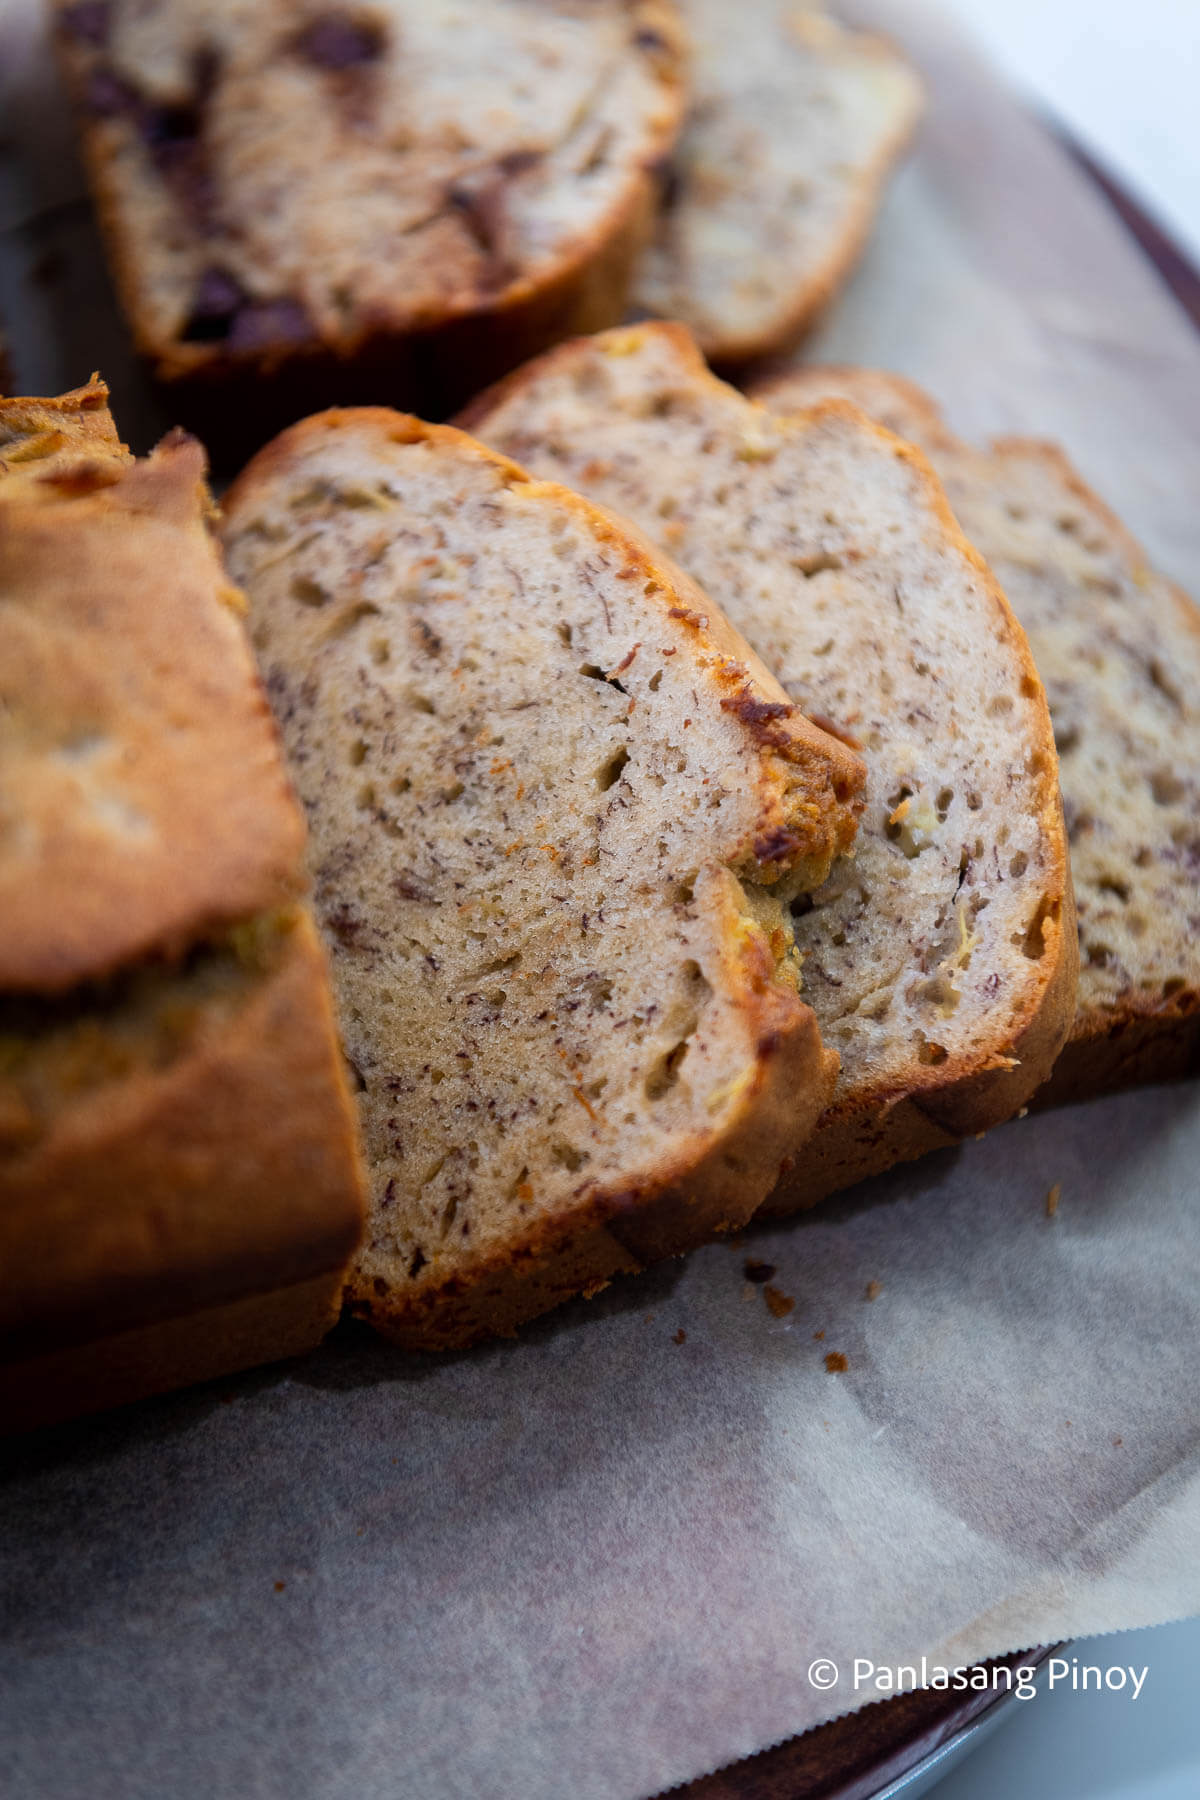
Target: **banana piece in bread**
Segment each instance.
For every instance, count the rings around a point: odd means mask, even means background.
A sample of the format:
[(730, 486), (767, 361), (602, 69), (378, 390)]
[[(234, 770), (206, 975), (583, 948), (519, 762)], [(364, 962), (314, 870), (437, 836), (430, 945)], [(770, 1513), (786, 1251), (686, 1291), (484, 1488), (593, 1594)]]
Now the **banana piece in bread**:
[(879, 38), (846, 29), (814, 8), (800, 8), (786, 0), (685, 0), (682, 11), (693, 38), (693, 92), (685, 128), (667, 167), (654, 239), (639, 269), (633, 297), (639, 310), (689, 324), (711, 362), (728, 365), (776, 352), (808, 331), (851, 273), (869, 234), (889, 174), (915, 128), (923, 105), (920, 80), (898, 52)]
[(645, 324), (557, 348), (470, 408), (471, 429), (544, 476), (569, 483), (652, 531), (728, 614), (802, 709), (853, 737), (868, 764), (867, 800), (855, 853), (793, 909), (807, 997), (843, 1067), (835, 1099), (768, 1206), (778, 1212), (1005, 1119), (1045, 1080), (1071, 1026), (1077, 952), (1057, 768), (1044, 694), (1024, 636), (989, 571), (964, 539), (924, 458), (843, 401), (829, 401), (793, 418), (778, 418), (711, 376), (685, 329)]
[(362, 1192), (352, 1109), (336, 1036), (324, 956), (304, 899), (304, 828), (242, 626), (240, 598), (226, 580), (209, 527), (203, 450), (177, 434), (142, 462), (129, 458), (113, 427), (102, 382), (57, 400), (0, 402), (0, 1424), (24, 1427), (310, 1348), (335, 1321), (345, 1265), (361, 1230)]
[(705, 596), (629, 528), (454, 431), (379, 409), (326, 413), (293, 428), (258, 455), (228, 495), (223, 533), (230, 569), (249, 596), (252, 634), (308, 816), (317, 910), (329, 944), (348, 1054), (355, 1069), (372, 1193), (366, 1243), (347, 1287), (351, 1307), (395, 1341), (423, 1349), (468, 1344), (748, 1218), (828, 1099), (836, 1066), (800, 993), (787, 907), (854, 839), (860, 760), (802, 718)]
[(673, 145), (683, 114), (684, 39), (672, 0), (370, 0), (358, 6), (180, 0), (69, 0), (57, 7), (58, 43), (79, 116), (83, 148), (119, 294), (139, 348), (171, 389), (170, 406), (216, 450), (256, 447), (280, 425), (330, 401), (387, 398), (436, 415), (561, 335), (621, 318), (636, 258), (650, 231), (656, 194), (654, 170)]
[(925, 452), (938, 472), (959, 522), (993, 569), (1025, 630), (1047, 692), (1057, 743), (1079, 923), (1081, 963), (1076, 1016), (1071, 1036), (1039, 1101), (1060, 1102), (1129, 1084), (1193, 1072), (1200, 1063), (1200, 610), (1186, 594), (1152, 569), (1146, 554), (1054, 445), (1011, 438), (977, 449), (952, 434), (930, 397), (901, 378), (872, 370), (811, 368), (783, 375), (762, 387), (759, 395), (773, 410), (790, 411), (832, 394), (846, 397)]

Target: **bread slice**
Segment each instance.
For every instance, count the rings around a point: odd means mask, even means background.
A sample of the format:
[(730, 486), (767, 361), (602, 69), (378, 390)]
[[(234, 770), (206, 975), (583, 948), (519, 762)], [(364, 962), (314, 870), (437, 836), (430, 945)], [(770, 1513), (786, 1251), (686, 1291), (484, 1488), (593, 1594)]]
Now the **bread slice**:
[(178, 435), (141, 463), (128, 458), (109, 415), (102, 382), (56, 400), (0, 401), (0, 1020), (0, 1427), (23, 1427), (312, 1347), (335, 1320), (344, 1267), (361, 1229), (362, 1183), (323, 954), (303, 898), (303, 825), (240, 620), (241, 600), (225, 579), (208, 526), (203, 451)]
[(403, 1345), (443, 1348), (507, 1330), (569, 1296), (747, 1219), (827, 1100), (835, 1067), (798, 992), (786, 900), (823, 877), (854, 834), (861, 763), (799, 716), (707, 599), (629, 529), (452, 430), (377, 409), (328, 413), (295, 427), (257, 456), (226, 499), (229, 567), (250, 596), (252, 631), (309, 819), (317, 906), (330, 946), (348, 1052), (356, 1069), (372, 1192), (367, 1241), (347, 1290), (352, 1308)]
[(851, 736), (868, 761), (867, 802), (854, 856), (794, 912), (807, 996), (843, 1067), (835, 1100), (769, 1205), (779, 1211), (1008, 1117), (1044, 1080), (1070, 1028), (1077, 951), (1057, 771), (1046, 703), (1023, 635), (988, 570), (962, 537), (926, 460), (844, 402), (831, 401), (784, 421), (710, 376), (686, 330), (646, 324), (558, 348), (481, 399), (470, 415), (478, 434), (546, 476), (569, 482), (654, 531), (730, 616), (803, 710)]
[(1053, 445), (1010, 438), (977, 450), (948, 431), (933, 400), (901, 378), (869, 370), (814, 368), (779, 377), (760, 392), (776, 411), (804, 407), (829, 394), (843, 395), (925, 451), (938, 472), (963, 529), (992, 566), (1028, 636), (1047, 693), (1057, 742), (1080, 930), (1081, 965), (1076, 1016), (1071, 1037), (1041, 1098), (1059, 1102), (1114, 1087), (1193, 1072), (1200, 1060), (1200, 608), (1153, 569), (1143, 550)]
[(80, 119), (83, 148), (119, 293), (138, 346), (170, 389), (171, 410), (215, 446), (256, 447), (279, 425), (329, 401), (384, 398), (441, 413), (526, 356), (567, 333), (614, 323), (622, 316), (635, 260), (649, 234), (657, 190), (653, 170), (672, 146), (683, 117), (684, 45), (673, 0), (555, 0), (464, 6), (451, 0), (373, 0), (369, 5), (191, 4), (183, 0), (113, 0), (102, 6), (59, 2), (58, 41)]
[(667, 170), (655, 236), (635, 279), (634, 304), (651, 314), (688, 323), (711, 362), (730, 365), (780, 350), (809, 329), (849, 276), (867, 239), (889, 173), (915, 128), (923, 104), (920, 81), (901, 55), (879, 38), (846, 29), (813, 7), (800, 9), (787, 0), (685, 0), (683, 12), (694, 41), (692, 99), (685, 128)]

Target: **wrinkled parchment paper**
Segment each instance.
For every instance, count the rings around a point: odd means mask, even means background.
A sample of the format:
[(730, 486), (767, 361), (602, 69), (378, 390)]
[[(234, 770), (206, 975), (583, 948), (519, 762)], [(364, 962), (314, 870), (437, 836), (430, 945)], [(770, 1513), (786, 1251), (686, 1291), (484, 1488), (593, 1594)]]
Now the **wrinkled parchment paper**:
[[(622, 1282), (500, 1344), (442, 1359), (403, 1356), (349, 1325), (311, 1357), (9, 1445), (0, 1492), (0, 1790), (29, 1800), (208, 1800), (212, 1798), (636, 1800), (876, 1697), (851, 1685), (852, 1660), (966, 1662), (1033, 1643), (1164, 1620), (1200, 1610), (1200, 1094), (1191, 1083), (1028, 1119), (877, 1181), (811, 1215)], [(867, 262), (818, 346), (825, 354), (891, 363), (943, 393), (960, 428), (1059, 434), (1170, 571), (1200, 591), (1200, 343), (1097, 199), (923, 10), (876, 0), (871, 10), (945, 82), (915, 163), (898, 181)], [(112, 312), (30, 7), (6, 0), (0, 13), (0, 286), (22, 389), (49, 392), (104, 369), (126, 434), (144, 448), (156, 430)], [(743, 1273), (746, 1260), (772, 1265), (777, 1314)], [(806, 1672), (819, 1656), (840, 1666), (837, 1686), (815, 1690)]]

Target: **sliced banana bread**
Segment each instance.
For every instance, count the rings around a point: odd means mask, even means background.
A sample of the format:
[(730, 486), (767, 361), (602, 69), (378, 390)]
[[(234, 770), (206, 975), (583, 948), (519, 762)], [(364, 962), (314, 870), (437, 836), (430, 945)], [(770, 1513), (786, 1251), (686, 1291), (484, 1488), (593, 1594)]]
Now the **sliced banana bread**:
[(1063, 1101), (1120, 1085), (1190, 1072), (1200, 1063), (1200, 610), (1181, 590), (1152, 570), (1145, 553), (1054, 446), (1008, 439), (977, 450), (948, 431), (933, 400), (898, 377), (868, 370), (814, 368), (779, 377), (760, 391), (773, 410), (792, 410), (830, 394), (843, 395), (925, 451), (939, 473), (962, 527), (991, 565), (1026, 631), (1047, 692), (1057, 741), (1080, 929), (1081, 966), (1075, 1026), (1042, 1098)]
[(798, 8), (787, 0), (684, 0), (683, 14), (694, 40), (692, 101), (684, 130), (667, 168), (655, 237), (635, 280), (634, 303), (649, 313), (689, 324), (712, 362), (731, 364), (776, 351), (806, 331), (847, 279), (867, 239), (888, 174), (915, 127), (922, 105), (919, 79), (898, 53), (881, 39), (845, 29), (815, 8)]
[(786, 904), (852, 842), (863, 769), (853, 753), (803, 720), (702, 593), (624, 525), (448, 428), (372, 409), (323, 414), (294, 428), (260, 453), (227, 497), (224, 537), (231, 570), (250, 596), (252, 631), (308, 816), (317, 908), (330, 948), (370, 1164), (371, 1210), (366, 1244), (348, 1288), (351, 1306), (401, 1344), (447, 1347), (514, 1326), (569, 1296), (747, 1219), (826, 1102), (836, 1068), (801, 997)]
[(81, 122), (83, 147), (118, 288), (139, 348), (171, 388), (171, 409), (216, 446), (260, 444), (280, 424), (333, 400), (390, 398), (425, 412), (445, 410), (535, 350), (574, 330), (593, 329), (620, 319), (636, 257), (650, 230), (656, 191), (653, 170), (672, 146), (683, 115), (683, 38), (672, 0), (369, 0), (364, 4), (155, 0), (59, 1), (58, 40)]
[(177, 436), (141, 463), (127, 457), (95, 383), (59, 401), (0, 401), (0, 1313), (0, 1425), (25, 1426), (310, 1348), (332, 1324), (361, 1220), (361, 1180), (323, 953), (303, 898), (303, 825), (240, 620), (241, 600), (225, 579), (208, 527), (203, 451)]
[(963, 538), (925, 459), (844, 402), (829, 401), (793, 419), (777, 418), (711, 376), (683, 327), (644, 325), (559, 347), (471, 408), (472, 428), (543, 475), (569, 482), (652, 530), (729, 614), (799, 706), (860, 744), (868, 766), (867, 801), (854, 858), (837, 865), (825, 885), (793, 907), (806, 989), (826, 1042), (840, 1052), (843, 1072), (833, 1103), (770, 1205), (780, 1211), (1009, 1116), (1045, 1078), (1070, 1028), (1076, 972), (1076, 945), (1056, 763), (1046, 703), (1025, 639), (987, 568)]

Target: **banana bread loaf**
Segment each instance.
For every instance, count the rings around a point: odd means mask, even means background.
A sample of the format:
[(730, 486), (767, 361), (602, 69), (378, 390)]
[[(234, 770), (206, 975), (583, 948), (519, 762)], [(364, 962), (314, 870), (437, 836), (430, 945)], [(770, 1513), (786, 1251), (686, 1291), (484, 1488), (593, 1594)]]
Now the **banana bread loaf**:
[(0, 1396), (0, 1424), (24, 1427), (311, 1347), (339, 1310), (342, 1270), (361, 1228), (361, 1179), (322, 951), (304, 901), (303, 826), (241, 624), (241, 599), (225, 579), (208, 526), (203, 451), (180, 434), (138, 463), (119, 444), (99, 382), (60, 400), (0, 402)]

